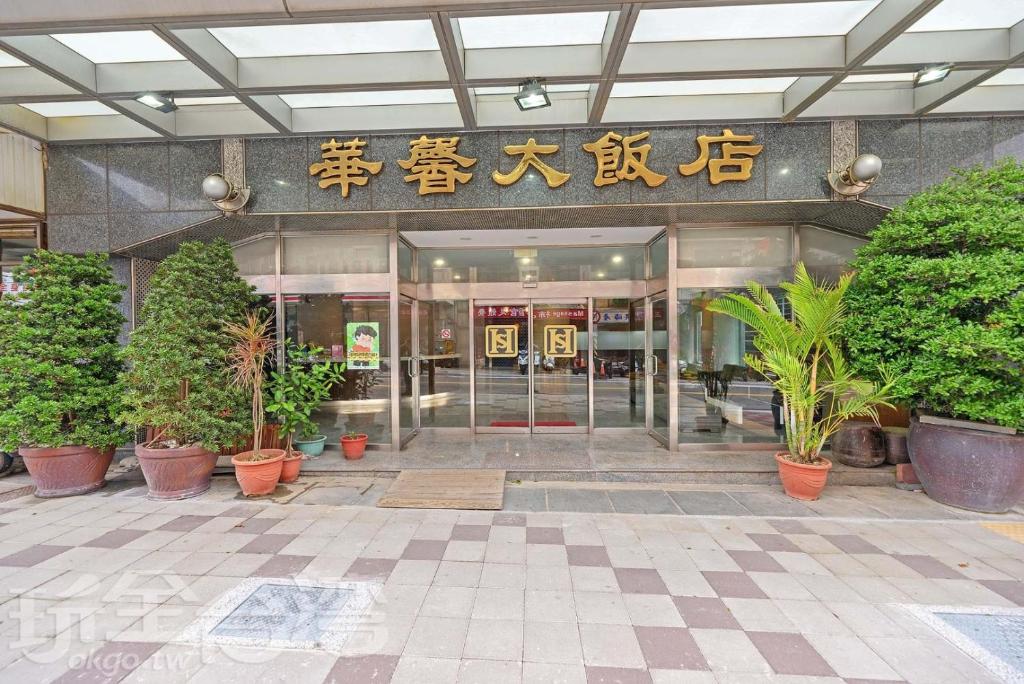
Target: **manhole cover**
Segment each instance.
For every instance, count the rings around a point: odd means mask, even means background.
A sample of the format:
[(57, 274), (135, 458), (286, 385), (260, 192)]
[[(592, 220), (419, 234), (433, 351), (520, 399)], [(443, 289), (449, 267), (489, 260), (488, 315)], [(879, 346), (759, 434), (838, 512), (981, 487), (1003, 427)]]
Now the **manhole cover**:
[(917, 616), (1005, 681), (1024, 682), (1024, 610), (1007, 608), (929, 606), (915, 606), (910, 608)]
[(358, 629), (380, 588), (379, 584), (363, 582), (348, 582), (334, 583), (285, 579), (255, 578), (244, 580), (221, 598), (181, 634), (179, 641), (196, 644), (212, 643), (259, 647), (336, 650)]

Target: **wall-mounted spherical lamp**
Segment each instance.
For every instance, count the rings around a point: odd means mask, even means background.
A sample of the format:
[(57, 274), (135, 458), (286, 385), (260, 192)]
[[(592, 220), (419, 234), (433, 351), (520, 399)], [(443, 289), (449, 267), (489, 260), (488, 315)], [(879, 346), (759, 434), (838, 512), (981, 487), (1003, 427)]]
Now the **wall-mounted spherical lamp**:
[(860, 195), (868, 189), (880, 175), (882, 167), (882, 160), (874, 154), (862, 154), (855, 159), (841, 171), (830, 170), (827, 174), (829, 185), (839, 194), (852, 197)]
[(235, 188), (221, 173), (215, 173), (204, 178), (202, 182), (202, 192), (206, 198), (223, 211), (230, 213), (236, 212), (243, 208), (250, 198), (250, 188)]

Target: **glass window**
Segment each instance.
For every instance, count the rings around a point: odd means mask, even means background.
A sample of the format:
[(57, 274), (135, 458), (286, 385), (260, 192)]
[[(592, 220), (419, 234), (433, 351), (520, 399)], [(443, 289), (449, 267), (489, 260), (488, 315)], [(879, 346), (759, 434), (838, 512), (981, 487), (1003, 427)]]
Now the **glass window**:
[(799, 231), (800, 260), (804, 262), (810, 274), (816, 278), (835, 282), (855, 256), (855, 250), (865, 245), (867, 241), (862, 239), (810, 226), (800, 226)]
[(469, 365), (471, 361), (469, 354), (470, 335), (468, 301), (419, 301), (420, 413), (421, 427), (466, 427), (470, 426)]
[(668, 248), (667, 235), (663, 234), (650, 244), (651, 276), (654, 277), (664, 276), (667, 272)]
[[(678, 294), (679, 365), (677, 370), (680, 443), (751, 442), (778, 442), (784, 440), (777, 401), (771, 384), (745, 364), (744, 355), (756, 352), (753, 346), (753, 332), (736, 319), (705, 310), (711, 301), (727, 292), (745, 292), (744, 288), (726, 289), (698, 289), (680, 288)], [(785, 302), (781, 288), (770, 288), (785, 313)]]
[(614, 280), (643, 280), (643, 247), (638, 245), (625, 246), (526, 248), (469, 249), (458, 250), (438, 249), (419, 249), (419, 277), (421, 282), (441, 283), (456, 282), (502, 282)]
[(645, 379), (643, 366), (645, 346), (644, 331), (644, 303), (643, 299), (632, 302), (627, 299), (594, 299), (594, 350), (591, 369), (594, 375), (594, 427), (645, 427)]
[(307, 235), (284, 237), (282, 273), (286, 275), (327, 274), (388, 273), (388, 234), (351, 234), (347, 235)]
[(233, 253), (235, 261), (238, 266), (240, 274), (244, 276), (274, 275), (276, 271), (276, 237), (264, 237), (252, 241), (233, 246)]
[(769, 266), (789, 266), (792, 262), (792, 247), (791, 230), (789, 226), (760, 226), (754, 227), (729, 226), (725, 227), (681, 229), (678, 233), (678, 268)]
[(398, 271), (400, 279), (407, 281), (414, 281), (413, 272), (413, 249), (405, 242), (399, 239), (398, 244)]
[(368, 434), (370, 444), (390, 444), (392, 427), (390, 410), (389, 299), (386, 294), (285, 295), (285, 337), (298, 344), (308, 344), (323, 347), (325, 356), (335, 361), (348, 361), (350, 352), (347, 330), (352, 323), (367, 324), (371, 345), (375, 340), (379, 350), (379, 368), (361, 368), (351, 361), (345, 373), (345, 382), (333, 388), (330, 399), (313, 415), (329, 444), (337, 444), (341, 435), (350, 431)]
[(0, 262), (9, 263), (20, 263), (24, 257), (31, 253), (36, 247), (36, 242), (34, 238), (18, 239), (8, 239), (0, 238)]

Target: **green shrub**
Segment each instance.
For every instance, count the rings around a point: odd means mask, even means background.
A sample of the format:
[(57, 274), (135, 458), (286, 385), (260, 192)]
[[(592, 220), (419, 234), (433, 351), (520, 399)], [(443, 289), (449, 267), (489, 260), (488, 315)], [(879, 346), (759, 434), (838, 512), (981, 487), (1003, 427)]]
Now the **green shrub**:
[(889, 214), (851, 265), (858, 273), (847, 295), (850, 315), (844, 332), (855, 369), (870, 377), (883, 361), (899, 378), (892, 392), (896, 400), (941, 415), (998, 424), (1019, 429), (1024, 427), (1024, 165), (1008, 160), (989, 170), (978, 168), (965, 171), (917, 195)]
[(124, 353), (131, 366), (126, 375), (126, 410), (120, 418), (134, 428), (153, 428), (154, 434), (149, 443), (155, 446), (182, 446), (200, 444), (211, 450), (218, 450), (236, 442), (250, 427), (249, 397), (244, 390), (232, 384), (228, 356), (234, 342), (224, 327), (226, 323), (244, 323), (246, 312), (256, 303), (251, 287), (240, 278), (228, 243), (219, 239), (213, 243), (185, 242), (156, 269), (141, 313), (140, 322)]
[(27, 292), (0, 296), (0, 448), (12, 451), (20, 446), (51, 447), (78, 445), (105, 448), (128, 442), (129, 435), (115, 420), (122, 396), (118, 337), (124, 319), (118, 309), (123, 287), (115, 282), (105, 254), (79, 256), (36, 250), (13, 271), (15, 279), (28, 285)]
[(332, 362), (329, 358), (319, 363), (324, 351), (321, 347), (289, 344), (287, 351), (287, 364), (284, 369), (271, 371), (271, 380), (268, 387), (271, 397), (266, 407), (267, 411), (276, 416), (281, 426), (281, 434), (286, 435), (286, 449), (290, 451), (295, 436), (305, 440), (314, 440), (319, 433), (319, 427), (313, 419), (312, 414), (329, 395), (333, 386), (344, 381), (345, 364)]

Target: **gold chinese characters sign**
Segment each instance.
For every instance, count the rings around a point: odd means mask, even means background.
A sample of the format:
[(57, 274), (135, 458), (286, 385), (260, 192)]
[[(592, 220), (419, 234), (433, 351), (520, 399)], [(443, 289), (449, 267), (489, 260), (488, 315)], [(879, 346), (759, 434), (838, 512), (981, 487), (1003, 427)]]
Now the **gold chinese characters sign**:
[[(455, 193), (458, 185), (469, 183), (475, 174), (470, 170), (479, 159), (459, 154), (460, 136), (430, 138), (422, 135), (409, 143), (409, 158), (395, 161), (406, 173), (403, 178), (407, 183), (416, 183), (419, 195)], [(622, 181), (641, 181), (651, 188), (661, 186), (669, 178), (651, 168), (647, 162), (652, 149), (649, 130), (625, 136), (611, 130), (596, 140), (582, 144), (582, 149), (594, 156), (596, 168), (593, 184), (597, 187), (613, 185)], [(762, 144), (752, 144), (754, 135), (735, 134), (729, 129), (723, 129), (721, 135), (700, 135), (695, 139), (699, 155), (691, 162), (679, 164), (677, 170), (685, 178), (707, 170), (709, 182), (714, 185), (730, 181), (745, 181), (751, 178), (754, 159), (764, 149)], [(384, 162), (362, 159), (366, 142), (357, 138), (340, 142), (333, 139), (321, 145), (321, 161), (310, 165), (308, 174), (319, 176), (318, 184), (322, 189), (338, 184), (343, 198), (348, 198), (351, 186), (367, 186), (371, 176), (380, 173)], [(515, 184), (531, 169), (539, 173), (549, 188), (559, 188), (570, 180), (572, 174), (558, 169), (543, 158), (560, 152), (559, 144), (538, 144), (532, 136), (523, 144), (510, 144), (503, 147), (504, 153), (519, 160), (508, 174), (494, 169), (490, 175), (493, 182), (503, 186)], [(713, 149), (720, 154), (712, 157)]]

